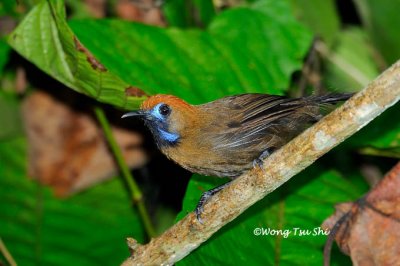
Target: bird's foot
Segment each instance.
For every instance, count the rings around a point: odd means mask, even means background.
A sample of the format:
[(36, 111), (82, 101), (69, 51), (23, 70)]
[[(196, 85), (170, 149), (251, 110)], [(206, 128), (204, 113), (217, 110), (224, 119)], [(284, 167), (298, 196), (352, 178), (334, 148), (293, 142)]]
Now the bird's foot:
[(271, 147), (269, 148), (268, 148), (264, 151), (261, 154), (258, 158), (253, 161), (253, 166), (254, 168), (259, 167), (260, 169), (262, 168), (264, 159), (271, 155), (275, 150), (275, 148)]
[(199, 223), (203, 224), (203, 220), (201, 218), (201, 214), (202, 214), (204, 210), (204, 206), (207, 201), (214, 195), (230, 184), (230, 182), (228, 182), (226, 183), (203, 193), (195, 209), (195, 211), (196, 217), (199, 222)]

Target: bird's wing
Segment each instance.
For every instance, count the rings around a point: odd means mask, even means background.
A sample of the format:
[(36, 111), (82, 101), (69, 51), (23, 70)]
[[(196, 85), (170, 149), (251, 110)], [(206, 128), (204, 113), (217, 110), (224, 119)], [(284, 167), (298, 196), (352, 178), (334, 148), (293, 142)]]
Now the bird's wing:
[(256, 154), (269, 148), (277, 149), (304, 129), (308, 123), (315, 122), (318, 118), (318, 110), (308, 102), (301, 99), (296, 99), (279, 96), (274, 96), (263, 94), (244, 94), (225, 98), (214, 103), (229, 112), (229, 116), (224, 120), (221, 121), (224, 125), (214, 144), (215, 149), (221, 149), (222, 152), (230, 152), (236, 150), (253, 149)]

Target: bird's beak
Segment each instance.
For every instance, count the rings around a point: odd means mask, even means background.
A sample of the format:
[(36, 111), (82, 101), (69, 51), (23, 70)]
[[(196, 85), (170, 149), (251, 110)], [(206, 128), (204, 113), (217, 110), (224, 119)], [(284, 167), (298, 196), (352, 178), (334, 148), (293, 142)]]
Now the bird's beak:
[(138, 111), (134, 111), (126, 113), (124, 115), (123, 114), (121, 118), (124, 118), (134, 116), (146, 116), (146, 112), (142, 110), (136, 110)]

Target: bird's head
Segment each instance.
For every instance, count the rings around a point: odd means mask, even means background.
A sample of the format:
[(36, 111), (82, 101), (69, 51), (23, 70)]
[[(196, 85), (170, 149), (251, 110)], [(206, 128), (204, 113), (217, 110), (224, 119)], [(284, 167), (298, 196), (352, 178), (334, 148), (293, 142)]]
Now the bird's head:
[(177, 97), (170, 95), (164, 95), (160, 94), (158, 95), (152, 96), (143, 102), (139, 110), (127, 113), (122, 116), (122, 118), (133, 116), (138, 116), (142, 118), (150, 129), (156, 140), (160, 146), (170, 146), (178, 144), (186, 127), (190, 126), (191, 121), (194, 113), (194, 107)]

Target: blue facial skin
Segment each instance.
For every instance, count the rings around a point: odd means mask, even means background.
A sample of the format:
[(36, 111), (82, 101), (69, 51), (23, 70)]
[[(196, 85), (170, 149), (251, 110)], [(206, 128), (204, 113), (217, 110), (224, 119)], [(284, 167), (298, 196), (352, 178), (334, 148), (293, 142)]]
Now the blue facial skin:
[(170, 133), (161, 129), (158, 129), (160, 134), (160, 137), (164, 140), (168, 142), (173, 143), (177, 142), (178, 138), (179, 140), (179, 136), (178, 134)]
[(180, 135), (176, 133), (172, 133), (168, 131), (169, 126), (168, 123), (168, 116), (163, 115), (160, 111), (160, 107), (165, 104), (159, 103), (149, 112), (147, 122), (156, 139), (158, 146), (172, 146), (177, 144), (180, 138)]

